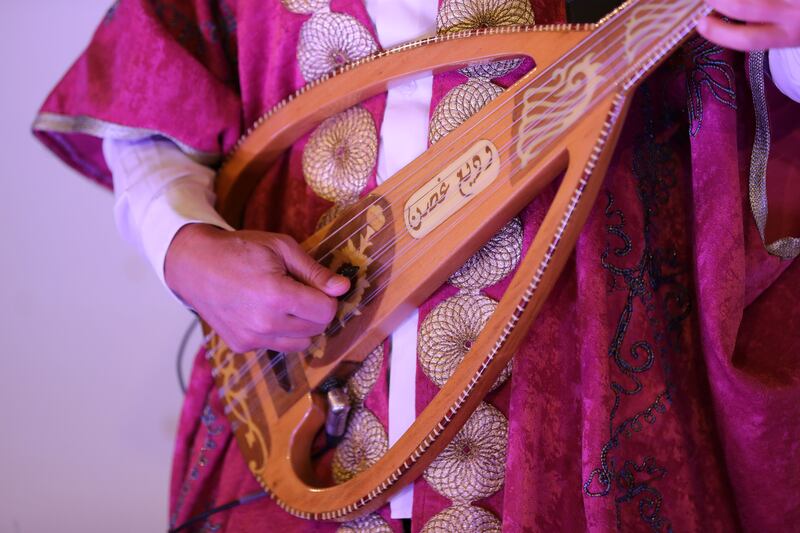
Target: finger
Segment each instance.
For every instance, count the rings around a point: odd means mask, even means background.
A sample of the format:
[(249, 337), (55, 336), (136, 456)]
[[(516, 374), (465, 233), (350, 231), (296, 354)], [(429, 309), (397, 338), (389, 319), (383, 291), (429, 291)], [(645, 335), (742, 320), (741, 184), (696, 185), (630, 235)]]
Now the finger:
[(296, 352), (300, 352), (305, 350), (312, 344), (312, 339), (307, 337), (303, 338), (279, 337), (269, 337), (264, 339), (262, 348), (280, 352), (285, 352), (289, 353)]
[(778, 26), (770, 24), (755, 24), (741, 25), (731, 24), (714, 17), (708, 17), (699, 21), (697, 29), (700, 34), (707, 39), (723, 47), (739, 51), (764, 50), (762, 49), (785, 47), (790, 39), (785, 34)]
[(325, 331), (328, 322), (322, 323), (314, 322), (291, 315), (284, 315), (278, 318), (271, 318), (253, 326), (249, 326), (254, 332), (260, 336), (267, 337), (283, 337), (298, 338), (309, 337), (321, 334)]
[(327, 296), (324, 292), (286, 276), (278, 286), (282, 310), (289, 315), (318, 324), (327, 325), (334, 317), (339, 303), (334, 298)]
[(781, 20), (782, 16), (784, 3), (780, 2), (760, 0), (706, 0), (707, 4), (720, 14), (730, 18), (742, 21), (763, 23), (768, 22), (777, 22)]
[(315, 261), (292, 239), (287, 239), (281, 242), (281, 251), (287, 270), (298, 280), (310, 286), (318, 289), (330, 296), (339, 296), (346, 293), (349, 288), (349, 280), (343, 276), (336, 274)]

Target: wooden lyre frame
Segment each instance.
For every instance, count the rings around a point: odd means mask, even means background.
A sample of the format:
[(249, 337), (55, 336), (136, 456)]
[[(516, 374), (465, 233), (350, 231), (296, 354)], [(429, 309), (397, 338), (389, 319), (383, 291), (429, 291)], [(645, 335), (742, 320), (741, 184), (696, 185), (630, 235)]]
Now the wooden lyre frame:
[[(208, 354), (219, 390), (239, 446), (253, 474), (276, 501), (291, 514), (310, 519), (347, 520), (375, 510), (404, 485), (416, 478), (449, 442), (485, 396), (522, 341), (564, 265), (598, 193), (634, 89), (647, 74), (690, 35), (698, 19), (711, 11), (699, 0), (631, 0), (596, 25), (498, 28), (426, 39), (366, 58), (302, 89), (259, 120), (237, 146), (217, 177), (218, 209), (233, 226), (240, 226), (246, 199), (272, 163), (301, 136), (327, 118), (385, 90), (391, 81), (423, 73), (446, 71), (474, 63), (523, 56), (533, 57), (536, 67), (470, 119), (302, 244), (313, 257), (335, 270), (345, 264), (357, 267), (359, 288), (343, 303), (332, 325), (307, 354), (276, 354), (264, 351), (234, 355), (214, 332), (209, 332)], [(323, 486), (311, 473), (311, 443), (324, 424), (326, 407), (320, 389), (333, 378), (341, 382), (403, 319), (544, 188), (561, 175), (559, 190), (534, 240), (488, 324), (446, 384), (408, 430), (373, 466), (341, 485)], [(369, 255), (369, 260), (359, 264), (357, 258)]]

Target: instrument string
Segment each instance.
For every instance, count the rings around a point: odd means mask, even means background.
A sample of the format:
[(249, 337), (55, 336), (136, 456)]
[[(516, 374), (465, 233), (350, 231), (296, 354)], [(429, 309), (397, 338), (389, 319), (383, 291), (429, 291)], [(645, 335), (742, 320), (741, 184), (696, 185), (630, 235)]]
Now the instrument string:
[[(383, 291), (389, 282), (383, 282), (385, 283), (369, 293), (366, 299), (360, 303), (356, 309), (335, 323), (325, 334), (330, 335), (334, 334), (346, 324), (358, 311), (368, 304)], [(533, 128), (545, 121), (549, 119), (554, 124), (545, 132), (540, 137), (532, 139), (528, 144), (532, 144), (538, 141), (542, 137), (546, 137), (547, 143), (537, 148), (537, 153), (541, 154), (541, 152), (558, 138), (558, 134), (563, 134), (564, 132), (558, 132), (554, 138), (551, 134), (552, 129), (560, 126), (564, 129), (564, 127), (555, 122), (554, 117), (545, 117), (534, 123), (526, 126), (526, 129)], [(570, 54), (576, 52), (590, 40), (587, 38), (563, 57), (562, 60), (551, 65), (540, 74), (536, 76), (521, 89), (517, 90), (515, 94), (527, 89), (531, 84), (540, 79), (548, 70), (560, 64), (567, 59)], [(251, 358), (248, 362), (247, 368), (243, 367), (240, 369), (239, 374), (227, 390), (230, 390), (249, 370), (253, 365), (261, 359), (267, 350), (263, 350), (255, 356)], [(613, 74), (617, 74), (621, 71), (632, 70), (637, 64), (619, 63), (612, 67), (608, 77)], [(555, 103), (559, 104), (574, 96), (576, 92), (580, 91), (587, 82), (584, 79), (575, 90), (566, 94)], [(590, 106), (607, 96), (617, 87), (617, 84), (612, 84), (591, 102)], [(384, 252), (392, 247), (396, 241), (403, 237), (402, 233), (391, 242), (387, 243), (377, 254), (371, 254), (374, 259), (381, 256)], [(511, 113), (507, 113), (501, 116), (491, 125), (486, 125), (485, 121), (478, 122), (466, 131), (473, 129), (479, 125), (484, 125), (486, 130), (510, 114)], [(373, 272), (367, 281), (373, 281), (384, 272), (388, 265), (384, 265), (377, 271)], [(499, 152), (505, 152), (509, 147), (517, 142), (519, 136), (512, 136), (511, 140), (503, 146)], [(270, 370), (277, 364), (291, 360), (284, 357), (284, 361), (277, 360), (270, 362), (264, 370), (264, 373)], [(603, 67), (607, 67), (609, 63), (613, 65), (623, 52), (618, 52), (604, 63)], [(616, 38), (601, 51), (596, 53), (604, 54), (612, 45), (619, 44), (620, 39)], [(608, 37), (608, 32), (606, 35), (602, 35), (603, 39), (596, 39), (591, 46), (596, 46), (601, 43)], [(421, 249), (411, 261), (406, 261), (407, 264), (413, 263), (425, 252)], [(544, 100), (564, 86), (556, 86), (552, 92), (543, 98)], [(672, 31), (662, 40), (666, 40), (674, 33), (677, 28), (672, 28)], [(452, 144), (459, 141), (461, 136), (457, 136), (451, 143)], [(277, 377), (280, 378), (285, 376), (286, 372), (280, 372)], [(496, 189), (503, 184), (493, 184), (493, 189)], [(464, 213), (455, 223), (464, 218), (468, 214)], [(595, 36), (600, 32), (597, 30), (588, 37)], [(408, 266), (404, 266), (397, 271), (402, 272)], [(413, 242), (406, 245), (407, 248), (416, 244)], [(403, 257), (401, 249), (396, 255)], [(512, 112), (518, 108), (521, 104), (514, 106)], [(251, 387), (247, 387), (244, 392), (249, 392)], [(511, 124), (513, 127), (521, 118)], [(492, 194), (483, 194), (484, 198)], [(501, 163), (501, 168), (507, 163)], [(253, 387), (256, 382), (250, 382)], [(359, 230), (353, 233), (353, 235), (357, 234)], [(515, 163), (512, 158), (511, 163)], [(611, 37), (615, 36), (612, 32)], [(606, 28), (605, 24), (602, 28)], [(375, 205), (374, 201), (371, 205)], [(317, 247), (322, 244), (320, 242)], [(329, 254), (334, 250), (330, 250)]]
[[(476, 122), (458, 135), (447, 135), (440, 142), (443, 146), (442, 150), (446, 150), (455, 145), (476, 128), (482, 126), (484, 132), (489, 130), (518, 109), (524, 102), (514, 106), (510, 113), (491, 115), (485, 120)], [(608, 29), (609, 24), (606, 24), (588, 36), (575, 47), (570, 50), (558, 61), (551, 64), (514, 92), (514, 96), (526, 90), (535, 82), (545, 78), (549, 72), (573, 56), (579, 53), (581, 49), (589, 44), (597, 44), (598, 41), (591, 43), (591, 37), (597, 37), (601, 35), (601, 30)], [(364, 223), (349, 234), (339, 243), (327, 251), (324, 255), (315, 258), (318, 262), (322, 263), (341, 246), (361, 232), (368, 225)], [(413, 182), (412, 178), (426, 170), (427, 162), (404, 182), (399, 182), (383, 194), (387, 195), (402, 187), (411, 187)], [(340, 233), (338, 229), (331, 232), (321, 241), (307, 251), (312, 256), (328, 241)], [(350, 219), (354, 219), (364, 215), (370, 208), (377, 205), (381, 198), (376, 198)], [(393, 246), (402, 235), (393, 240), (389, 240), (382, 249), (373, 253), (371, 257), (378, 258), (384, 250)], [(425, 172), (426, 175), (437, 175), (451, 161), (445, 161), (437, 170)], [(393, 206), (390, 204), (385, 208), (379, 207), (384, 215)], [(554, 94), (560, 87), (556, 86), (544, 99), (548, 98)], [(377, 237), (387, 229), (383, 227), (376, 232), (373, 237)], [(534, 123), (530, 127), (538, 125), (544, 118)], [(242, 373), (250, 369), (242, 367)], [(427, 193), (438, 186), (436, 183)], [(487, 119), (495, 117), (494, 123)]]
[[(330, 330), (326, 332), (326, 335), (331, 335), (343, 327), (344, 325), (355, 313), (351, 313), (342, 319)], [(373, 299), (381, 292), (383, 287), (380, 287), (374, 291), (370, 293), (369, 297), (364, 301), (363, 301), (359, 307), (359, 309), (366, 305)], [(380, 273), (373, 274), (373, 279), (381, 274)], [(253, 387), (248, 387), (245, 392), (249, 391)], [(285, 375), (285, 372), (282, 372), (279, 376), (279, 380), (281, 375)], [(421, 252), (417, 254), (417, 258), (421, 253)], [(255, 386), (255, 383), (251, 383), (251, 385)], [(551, 139), (552, 142), (556, 139)], [(387, 284), (385, 282), (384, 286)], [(265, 370), (266, 372), (269, 368)]]
[[(343, 327), (346, 322), (356, 314), (356, 312), (352, 312), (338, 321), (330, 331), (326, 331), (326, 335), (331, 335), (333, 334)], [(363, 306), (368, 305), (369, 302), (382, 292), (383, 288), (387, 285), (386, 282), (383, 286), (379, 287), (374, 291), (371, 291), (369, 296), (366, 300), (361, 303), (357, 309), (363, 308)], [(382, 272), (377, 272), (369, 279), (373, 279), (379, 276)], [(265, 371), (270, 370), (274, 365), (271, 364)], [(512, 143), (517, 139), (513, 136), (510, 144)], [(278, 377), (285, 375), (285, 372), (281, 372)], [(418, 256), (423, 252), (419, 252), (416, 257), (420, 257)], [(404, 269), (398, 269), (402, 272)], [(552, 142), (556, 139), (551, 139)], [(617, 53), (616, 56), (620, 56)], [(564, 98), (561, 99), (563, 102)], [(673, 27), (673, 32), (675, 29)], [(565, 98), (569, 96), (568, 94)], [(595, 100), (599, 100), (599, 98)], [(672, 34), (667, 34), (670, 35)], [(606, 91), (609, 92), (611, 91)], [(596, 102), (591, 102), (594, 103)], [(276, 361), (279, 362), (281, 361)]]
[[(336, 323), (323, 334), (327, 336), (333, 335), (341, 329), (343, 323), (348, 322), (357, 311), (359, 311), (381, 293), (387, 285), (385, 284), (369, 292), (369, 300), (361, 301), (355, 310), (349, 313), (340, 319), (334, 322)], [(255, 364), (260, 363), (263, 358), (266, 354), (266, 350), (258, 350), (253, 358), (252, 356), (240, 369), (227, 389), (219, 391), (223, 396), (233, 386), (244, 377)], [(377, 250), (370, 255), (373, 261), (377, 261), (395, 245), (397, 241), (405, 235), (401, 234), (390, 239)], [(382, 275), (388, 267), (388, 264), (383, 264), (377, 270), (372, 272), (367, 278), (367, 282), (373, 281)], [(498, 152), (499, 155), (504, 155), (508, 148), (516, 142), (518, 136), (512, 136), (511, 140), (502, 147)], [(412, 241), (406, 244), (405, 248), (396, 251), (396, 256), (403, 257), (406, 249), (418, 244)], [(276, 360), (271, 362), (264, 366), (264, 374), (273, 369), (273, 367), (281, 362)], [(339, 244), (340, 247), (367, 226), (364, 224), (349, 236), (347, 240)], [(557, 103), (575, 95), (582, 87), (579, 86), (574, 90), (563, 97)], [(506, 113), (499, 116), (495, 122), (496, 123), (514, 112)], [(322, 262), (329, 254), (334, 252), (337, 248), (333, 248), (326, 255), (321, 257), (318, 261)], [(383, 209), (382, 214), (391, 211), (391, 203), (387, 208)], [(318, 341), (314, 341), (315, 343), (308, 349), (319, 348)], [(551, 96), (558, 90), (557, 86), (547, 97)], [(539, 120), (530, 126), (534, 127), (544, 120)], [(383, 231), (383, 227), (376, 232), (374, 237)], [(280, 373), (277, 378), (285, 377), (284, 373)], [(512, 128), (521, 118), (513, 122), (511, 126)], [(486, 126), (485, 130), (491, 129), (492, 124)], [(501, 171), (504, 166), (509, 162), (501, 163)], [(399, 268), (399, 272), (404, 271), (407, 267)], [(493, 185), (492, 190), (496, 189), (497, 185)], [(461, 135), (456, 137), (456, 141), (460, 139)], [(448, 138), (450, 136), (446, 136), (443, 140)], [(417, 257), (422, 254), (418, 252)], [(454, 221), (457, 223), (461, 219)], [(487, 191), (490, 195), (491, 191)], [(375, 205), (374, 201), (371, 205)], [(246, 390), (243, 392), (250, 392)]]

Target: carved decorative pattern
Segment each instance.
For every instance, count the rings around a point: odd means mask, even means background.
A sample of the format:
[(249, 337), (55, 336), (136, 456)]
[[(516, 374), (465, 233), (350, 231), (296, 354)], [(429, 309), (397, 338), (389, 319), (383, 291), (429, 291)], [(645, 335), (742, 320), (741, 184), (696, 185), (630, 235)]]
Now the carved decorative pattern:
[(376, 348), (365, 358), (360, 367), (350, 378), (347, 383), (348, 392), (354, 404), (363, 404), (368, 394), (378, 380), (383, 363), (384, 357), (384, 349), (382, 344)]
[(523, 237), (522, 223), (516, 216), (496, 234), (457, 271), (449, 278), (449, 283), (461, 289), (478, 290), (491, 286), (508, 276), (517, 266), (521, 257)]
[[(419, 334), (418, 359), (423, 372), (439, 387), (443, 386), (451, 376), (470, 348), (491, 316), (497, 304), (493, 299), (481, 294), (462, 292), (441, 302), (427, 315), (420, 328)], [(511, 364), (499, 376), (493, 387), (494, 390), (507, 379), (511, 372)]]
[(316, 194), (327, 200), (340, 204), (347, 204), (355, 201), (366, 184), (375, 164), (377, 155), (377, 134), (374, 121), (370, 113), (361, 107), (356, 106), (331, 117), (323, 122), (310, 137), (303, 155), (303, 170), (306, 181)]
[(281, 0), (281, 2), (290, 12), (301, 14), (310, 14), (329, 11), (329, 6), (330, 0)]
[(436, 491), (457, 503), (467, 503), (490, 496), (499, 490), (504, 482), (505, 466), (507, 451), (507, 440), (508, 424), (504, 415), (494, 407), (486, 403), (482, 402), (467, 422), (447, 446), (425, 471), (425, 479)]
[(315, 231), (318, 231), (331, 222), (339, 215), (346, 206), (342, 204), (342, 205), (335, 204), (322, 214), (319, 218), (315, 227)]
[(388, 437), (384, 428), (374, 414), (366, 408), (360, 407), (352, 412), (345, 435), (334, 453), (332, 465), (333, 480), (338, 484), (346, 481), (375, 464), (388, 450)]
[(502, 529), (502, 523), (490, 512), (481, 508), (469, 505), (455, 505), (439, 513), (429, 520), (422, 529), (422, 533), (500, 533)]
[(436, 106), (431, 119), (429, 133), (429, 142), (434, 144), (447, 134), (455, 129), (492, 100), (502, 93), (502, 88), (486, 80), (480, 79), (471, 79), (466, 83), (456, 86), (445, 95)]
[(392, 529), (380, 515), (373, 513), (350, 522), (345, 523), (337, 529), (337, 533), (393, 533)]
[(377, 51), (378, 47), (368, 30), (355, 18), (347, 14), (327, 12), (314, 14), (301, 28), (297, 53), (299, 65), (302, 73), (307, 82), (315, 80), (350, 62), (367, 56)]

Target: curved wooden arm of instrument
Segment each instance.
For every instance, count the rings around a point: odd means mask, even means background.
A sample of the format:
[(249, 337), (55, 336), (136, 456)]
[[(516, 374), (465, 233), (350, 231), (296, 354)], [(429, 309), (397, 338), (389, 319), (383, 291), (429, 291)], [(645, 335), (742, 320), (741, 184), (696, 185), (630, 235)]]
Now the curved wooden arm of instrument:
[[(343, 484), (330, 487), (320, 487), (314, 482), (310, 460), (310, 444), (323, 423), (323, 409), (311, 393), (293, 407), (273, 428), (269, 455), (259, 479), (280, 505), (293, 514), (306, 518), (329, 520), (351, 519), (376, 509), (394, 493), (419, 475), (446, 445), (476, 408), (516, 351), (562, 270), (596, 198), (627, 107), (625, 98), (616, 93), (597, 106), (573, 133), (567, 146), (570, 163), (554, 201), (506, 293), (483, 332), (450, 379), (397, 443), (369, 469)], [(304, 420), (299, 426), (291, 421)]]
[(385, 90), (392, 81), (417, 74), (427, 74), (450, 70), (485, 60), (524, 56), (532, 57), (536, 63), (536, 70), (541, 71), (592, 32), (593, 25), (557, 25), (551, 26), (500, 28), (435, 37), (406, 45), (354, 63), (325, 81), (312, 83), (265, 115), (240, 143), (220, 170), (216, 180), (217, 208), (226, 220), (235, 227), (240, 227), (243, 208), (246, 200), (271, 163), (300, 137), (325, 119), (366, 99)]

